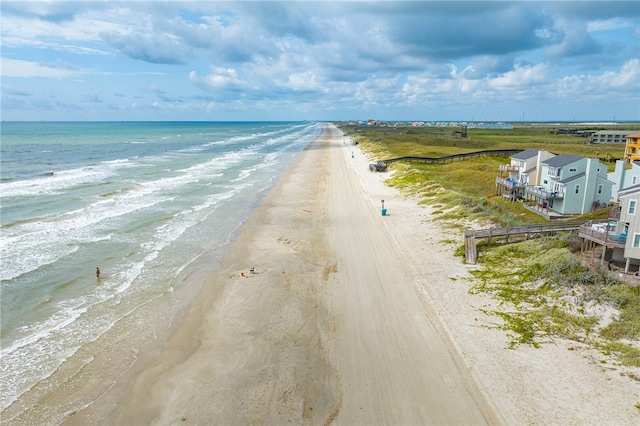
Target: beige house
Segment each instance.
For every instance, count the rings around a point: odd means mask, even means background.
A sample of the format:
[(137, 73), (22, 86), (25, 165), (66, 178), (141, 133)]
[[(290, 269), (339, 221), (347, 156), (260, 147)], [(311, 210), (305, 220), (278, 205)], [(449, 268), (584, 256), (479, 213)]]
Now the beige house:
[(541, 151), (534, 149), (528, 149), (513, 155), (510, 159), (510, 164), (503, 164), (499, 166), (499, 173), (496, 179), (496, 195), (501, 195), (510, 200), (514, 201), (523, 198), (525, 186), (540, 185), (540, 177), (541, 163), (555, 155), (547, 151)]
[(595, 246), (602, 246), (600, 264), (604, 265), (605, 261), (613, 261), (625, 264), (624, 273), (634, 272), (639, 276), (640, 262), (640, 184), (619, 191), (620, 205), (610, 211), (609, 219), (605, 221), (590, 221), (580, 226), (579, 235), (583, 240), (583, 250), (591, 250), (593, 258)]
[(625, 233), (627, 236), (623, 255), (626, 260), (625, 268), (625, 272), (629, 271), (631, 265), (640, 265), (640, 184), (619, 191), (620, 203), (621, 208), (620, 213), (620, 219), (618, 225), (618, 229)]

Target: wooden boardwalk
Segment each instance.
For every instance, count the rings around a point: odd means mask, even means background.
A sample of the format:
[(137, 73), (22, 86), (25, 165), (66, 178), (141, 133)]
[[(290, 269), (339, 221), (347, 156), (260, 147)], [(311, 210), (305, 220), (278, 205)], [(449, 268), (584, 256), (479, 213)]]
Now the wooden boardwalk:
[(505, 156), (524, 151), (521, 149), (503, 149), (501, 150), (484, 150), (439, 157), (430, 157), (408, 156), (393, 158), (384, 160), (380, 160), (387, 164), (395, 162), (405, 161), (410, 162), (417, 162), (431, 164), (452, 162), (455, 160), (461, 160), (474, 157), (489, 156)]
[[(484, 150), (439, 157), (405, 156), (378, 161), (388, 164), (396, 162), (416, 162), (430, 164), (434, 164), (452, 162), (456, 160), (464, 160), (469, 158), (487, 156), (509, 156), (523, 151), (523, 149), (500, 149), (496, 150)], [(598, 160), (605, 162), (614, 162), (619, 159), (613, 158), (598, 158)]]
[(552, 234), (556, 232), (578, 230), (585, 222), (557, 222), (538, 224), (523, 225), (508, 227), (499, 227), (476, 230), (469, 230), (465, 231), (464, 239), (465, 249), (465, 259), (467, 264), (475, 264), (477, 259), (477, 253), (476, 244), (478, 239), (487, 238), (490, 244), (492, 238), (504, 237), (508, 244), (510, 236), (525, 235), (527, 240), (532, 234)]

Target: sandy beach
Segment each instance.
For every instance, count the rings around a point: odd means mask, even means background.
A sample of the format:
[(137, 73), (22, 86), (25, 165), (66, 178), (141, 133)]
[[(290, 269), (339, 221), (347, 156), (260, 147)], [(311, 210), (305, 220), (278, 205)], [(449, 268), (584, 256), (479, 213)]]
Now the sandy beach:
[[(624, 370), (598, 352), (562, 341), (550, 342), (537, 349), (524, 346), (510, 351), (505, 333), (485, 326), (497, 320), (484, 316), (479, 309), (494, 306), (494, 301), (483, 295), (469, 295), (468, 267), (452, 256), (456, 245), (445, 241), (460, 240), (462, 234), (442, 229), (432, 220), (429, 207), (419, 205), (383, 183), (388, 175), (368, 172), (371, 160), (345, 139), (336, 127), (327, 123), (321, 136), (311, 144), (269, 193), (241, 229), (220, 269), (208, 274), (202, 294), (186, 313), (156, 361), (131, 377), (131, 383), (117, 385), (118, 396), (107, 396), (69, 419), (68, 424), (173, 425), (321, 424), (354, 425), (476, 425), (488, 424), (535, 425), (568, 424), (628, 425), (640, 423), (640, 383), (624, 375)], [(389, 213), (381, 216), (381, 199)]]

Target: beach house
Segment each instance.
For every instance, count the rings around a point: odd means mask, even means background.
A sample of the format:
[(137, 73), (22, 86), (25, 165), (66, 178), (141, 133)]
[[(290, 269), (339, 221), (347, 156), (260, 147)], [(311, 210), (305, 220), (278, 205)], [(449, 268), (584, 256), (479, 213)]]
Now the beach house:
[(620, 218), (617, 229), (626, 236), (623, 256), (625, 260), (625, 273), (629, 272), (631, 265), (640, 265), (640, 184), (619, 191), (620, 203)]
[(541, 151), (534, 149), (528, 149), (511, 156), (509, 164), (503, 164), (499, 166), (499, 172), (496, 178), (496, 195), (500, 195), (512, 201), (523, 199), (525, 187), (529, 185), (539, 185), (539, 177), (540, 163), (554, 156), (555, 155), (547, 151)]
[(561, 154), (545, 160), (540, 163), (540, 169), (539, 184), (526, 186), (524, 190), (525, 205), (531, 210), (548, 218), (560, 216), (585, 214), (603, 206), (607, 206), (610, 202), (613, 183), (607, 179), (607, 166), (596, 159), (588, 158), (570, 154)]
[(633, 161), (630, 163), (624, 160), (617, 160), (615, 166), (615, 170), (607, 175), (607, 179), (613, 183), (611, 197), (611, 201), (615, 203), (620, 202), (618, 194), (620, 191), (640, 183), (640, 161)]
[(600, 257), (600, 262), (603, 266), (605, 262), (620, 262), (625, 264), (624, 273), (635, 272), (636, 277), (640, 278), (638, 271), (640, 267), (640, 183), (618, 191), (621, 205), (611, 210), (607, 221), (590, 221), (580, 226), (579, 236), (583, 238), (583, 251), (591, 250), (593, 256), (596, 246), (602, 246)]
[(636, 132), (634, 133), (630, 133), (626, 135), (626, 139), (624, 157), (624, 161), (631, 162), (640, 160), (640, 132)]
[(624, 156), (624, 160), (617, 160), (614, 172), (608, 174), (608, 180), (613, 181), (612, 194), (612, 202), (619, 202), (618, 192), (622, 190), (640, 183), (640, 132), (626, 134), (626, 140)]

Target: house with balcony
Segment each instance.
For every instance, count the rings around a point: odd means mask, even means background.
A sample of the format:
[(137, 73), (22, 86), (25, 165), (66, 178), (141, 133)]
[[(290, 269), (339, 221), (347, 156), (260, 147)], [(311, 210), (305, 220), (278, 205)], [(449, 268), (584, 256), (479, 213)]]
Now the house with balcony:
[(541, 151), (533, 149), (528, 149), (511, 156), (509, 164), (503, 164), (499, 166), (499, 172), (496, 178), (496, 195), (501, 195), (511, 201), (516, 201), (524, 197), (524, 189), (529, 185), (535, 185), (539, 184), (538, 176), (541, 162), (554, 156), (555, 155), (547, 151)]
[[(635, 272), (638, 278), (640, 266), (640, 183), (627, 188), (619, 191), (620, 205), (610, 211), (609, 220), (605, 222), (591, 221), (584, 224), (580, 227), (579, 234), (583, 239), (583, 248), (593, 249), (597, 245), (602, 245), (600, 264), (604, 264), (605, 260), (625, 263), (624, 273)], [(592, 250), (592, 255), (596, 251)]]
[(613, 183), (607, 179), (607, 166), (596, 159), (588, 158), (570, 154), (560, 154), (540, 162), (540, 184), (526, 186), (524, 191), (525, 205), (531, 210), (548, 218), (585, 214), (610, 203), (611, 193)]
[(622, 231), (627, 238), (626, 238), (623, 256), (625, 260), (625, 273), (629, 272), (631, 265), (640, 265), (640, 184), (619, 191), (620, 203), (620, 219), (618, 223), (618, 230)]
[(614, 172), (608, 173), (607, 179), (613, 183), (611, 197), (611, 202), (616, 203), (620, 201), (618, 195), (619, 191), (630, 187), (640, 183), (640, 161), (633, 161), (630, 163), (624, 160), (617, 160), (615, 166)]
[(624, 156), (624, 160), (629, 163), (636, 161), (640, 161), (640, 132), (631, 132), (626, 135), (626, 139)]

